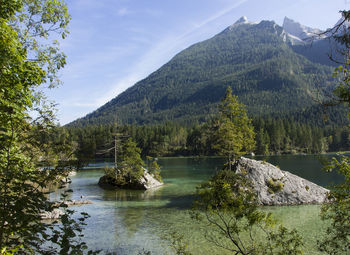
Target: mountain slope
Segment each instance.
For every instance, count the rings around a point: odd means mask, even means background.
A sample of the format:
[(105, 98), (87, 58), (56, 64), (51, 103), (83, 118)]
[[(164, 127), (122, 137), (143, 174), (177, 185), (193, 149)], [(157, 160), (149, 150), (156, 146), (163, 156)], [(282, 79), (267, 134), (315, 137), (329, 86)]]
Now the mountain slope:
[(315, 104), (313, 99), (315, 91), (318, 87), (327, 88), (332, 86), (332, 67), (311, 62), (303, 55), (296, 52), (286, 38), (286, 33), (284, 29), (271, 21), (263, 21), (258, 24), (250, 23), (244, 18), (212, 38), (196, 44), (181, 52), (159, 69), (92, 113), (70, 124), (76, 126), (91, 124), (116, 122), (125, 124), (130, 123), (135, 123), (139, 124), (161, 122), (170, 120), (186, 123), (191, 123), (208, 119), (216, 110), (216, 105), (223, 96), (226, 88), (229, 84), (241, 102), (247, 105), (248, 112), (254, 116), (293, 116), (312, 108)]

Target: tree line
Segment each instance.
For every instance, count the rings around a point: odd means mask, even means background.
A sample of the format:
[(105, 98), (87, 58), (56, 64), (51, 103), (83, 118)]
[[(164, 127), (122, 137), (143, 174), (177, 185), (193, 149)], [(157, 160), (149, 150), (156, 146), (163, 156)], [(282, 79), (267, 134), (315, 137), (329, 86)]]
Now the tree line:
[[(113, 157), (113, 151), (105, 152), (109, 148), (113, 147), (113, 133), (123, 133), (129, 135), (137, 144), (141, 151), (142, 157), (151, 156), (155, 157), (166, 156), (213, 156), (218, 155), (218, 150), (213, 147), (216, 141), (212, 131), (213, 121), (209, 121), (204, 123), (190, 126), (184, 126), (178, 123), (172, 122), (155, 125), (127, 125), (119, 126), (115, 124), (97, 125), (90, 125), (81, 128), (73, 127), (57, 127), (57, 131), (45, 138), (58, 144), (71, 143), (75, 143), (76, 147), (76, 156), (81, 162), (85, 162), (93, 158), (104, 158)], [(319, 153), (350, 150), (350, 132), (346, 127), (332, 126), (320, 127), (305, 123), (298, 122), (291, 119), (273, 118), (255, 118), (252, 123), (256, 134), (256, 146), (254, 153), (258, 155), (290, 154), (303, 153)]]

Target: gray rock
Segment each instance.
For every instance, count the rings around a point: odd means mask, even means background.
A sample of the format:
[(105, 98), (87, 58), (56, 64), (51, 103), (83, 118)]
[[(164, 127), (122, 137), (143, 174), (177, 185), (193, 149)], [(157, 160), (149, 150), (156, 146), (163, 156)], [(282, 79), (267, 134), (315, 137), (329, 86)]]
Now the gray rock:
[(262, 161), (258, 161), (242, 157), (238, 162), (236, 170), (237, 173), (246, 172), (248, 177), (252, 182), (257, 192), (259, 203), (263, 205), (288, 205), (311, 204), (319, 204), (327, 201), (328, 190), (307, 180), (285, 171), (280, 170), (279, 168), (269, 163)]
[(70, 177), (76, 176), (77, 172), (75, 171), (70, 171), (68, 174), (69, 178)]
[(41, 213), (40, 215), (42, 219), (57, 219), (61, 218), (62, 215), (64, 215), (64, 212), (60, 209), (56, 208), (54, 209), (50, 212), (46, 211)]
[(293, 20), (286, 17), (285, 16), (283, 24), (283, 28), (288, 34), (293, 36), (293, 37), (302, 41), (309, 38), (315, 38), (314, 40), (318, 39), (317, 38), (317, 35), (322, 34), (320, 33), (324, 32), (319, 29), (315, 28), (311, 28), (303, 25)]
[(140, 179), (140, 183), (144, 186), (146, 190), (162, 186), (164, 183), (161, 182), (156, 179), (150, 174), (145, 170), (144, 176)]
[[(60, 217), (64, 215), (64, 214), (63, 210), (59, 208), (56, 208), (51, 211), (52, 212), (47, 211), (43, 211), (40, 215), (43, 220), (49, 220), (62, 218)], [(73, 200), (69, 201), (65, 201), (62, 203), (68, 206), (79, 205), (89, 204), (92, 204), (92, 202), (88, 200)], [(54, 205), (58, 206), (63, 202), (58, 202)]]
[[(92, 201), (88, 200), (71, 200), (67, 201), (63, 201), (63, 205), (64, 204), (68, 206), (81, 205), (89, 204), (92, 204)], [(57, 204), (56, 202), (56, 205), (60, 205), (61, 203), (62, 202), (58, 202)]]

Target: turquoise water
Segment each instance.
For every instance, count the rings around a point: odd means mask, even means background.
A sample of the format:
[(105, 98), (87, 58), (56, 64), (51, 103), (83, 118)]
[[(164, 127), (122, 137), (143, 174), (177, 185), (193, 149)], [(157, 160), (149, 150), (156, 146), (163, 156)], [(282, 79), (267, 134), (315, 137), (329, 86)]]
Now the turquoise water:
[[(71, 188), (73, 189), (72, 199), (90, 199), (94, 204), (74, 207), (77, 212), (83, 211), (89, 213), (91, 217), (87, 221), (84, 239), (92, 249), (103, 249), (104, 251), (115, 252), (119, 255), (128, 254), (136, 254), (144, 249), (150, 251), (154, 254), (173, 254), (166, 238), (174, 231), (184, 236), (184, 240), (188, 241), (190, 250), (195, 254), (226, 254), (226, 252), (213, 246), (204, 238), (202, 229), (206, 227), (191, 220), (189, 213), (196, 187), (215, 173), (223, 165), (223, 159), (217, 158), (163, 158), (158, 161), (162, 167), (162, 175), (165, 185), (155, 190), (144, 191), (114, 190), (104, 190), (97, 185), (98, 180), (103, 174), (103, 167), (108, 163), (102, 162), (95, 162), (87, 169), (80, 171), (72, 180)], [(317, 239), (322, 233), (324, 227), (319, 218), (319, 206), (309, 205), (305, 206), (279, 207), (266, 207), (262, 209), (273, 212), (286, 226), (298, 228), (306, 240), (305, 254), (317, 254), (313, 248)], [(325, 173), (320, 170), (322, 166), (319, 162), (317, 156), (288, 155), (259, 158), (280, 166), (281, 169), (286, 170), (324, 186), (332, 182), (340, 182), (341, 178), (334, 173)]]

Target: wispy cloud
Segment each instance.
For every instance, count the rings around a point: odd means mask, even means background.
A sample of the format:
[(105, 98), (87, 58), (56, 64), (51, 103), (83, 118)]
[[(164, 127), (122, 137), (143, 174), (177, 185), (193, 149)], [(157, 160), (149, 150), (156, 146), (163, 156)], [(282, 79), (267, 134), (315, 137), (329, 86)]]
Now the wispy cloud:
[(143, 9), (145, 8), (139, 9), (123, 7), (118, 9), (117, 10), (116, 12), (117, 16), (123, 17), (127, 15), (133, 14), (142, 15), (146, 15), (154, 17), (159, 17), (162, 13), (163, 12), (157, 9)]
[[(155, 34), (148, 30), (144, 31), (140, 28), (136, 27), (127, 29), (134, 29), (132, 39), (134, 44), (119, 45), (113, 48), (111, 43), (114, 38), (104, 38), (105, 41), (110, 43), (104, 47), (100, 47), (97, 51), (93, 49), (89, 50), (89, 54), (85, 55), (77, 56), (75, 51), (76, 59), (69, 63), (64, 71), (64, 75), (74, 84), (75, 81), (80, 83), (89, 77), (89, 70), (97, 71), (101, 66), (106, 67), (114, 66), (116, 69), (118, 57), (122, 59), (127, 55), (137, 51), (141, 44), (146, 45), (147, 51), (131, 61), (121, 74), (119, 69), (118, 75), (121, 77), (115, 80), (114, 75), (106, 77), (107, 71), (99, 74), (105, 76), (96, 82), (103, 83), (104, 92), (101, 91), (89, 92), (95, 94), (86, 101), (86, 94), (81, 93), (81, 98), (75, 96), (73, 101), (67, 98), (61, 101), (63, 116), (67, 116), (62, 119), (63, 123), (69, 122), (78, 116), (93, 110), (101, 106), (115, 97), (157, 69), (161, 66), (177, 53), (192, 44), (198, 41), (198, 36), (207, 25), (215, 20), (219, 19), (249, 0), (240, 0), (204, 19), (193, 23), (188, 22), (183, 25), (184, 27), (183, 33), (175, 33), (176, 30), (168, 30), (165, 35)], [(75, 45), (93, 38), (94, 30), (85, 27), (81, 27), (80, 23), (73, 29), (80, 34), (78, 41), (73, 40)], [(117, 9), (113, 12), (121, 17), (132, 14), (138, 10), (129, 9), (125, 7)], [(153, 10), (146, 10), (146, 15), (161, 15), (160, 12)], [(69, 115), (68, 110), (73, 106), (78, 114)], [(100, 86), (95, 83), (95, 88)], [(70, 45), (66, 45), (68, 50)]]
[(157, 17), (158, 17), (164, 13), (161, 10), (157, 9), (143, 9), (141, 12), (146, 14), (150, 16)]
[(124, 16), (130, 13), (130, 12), (127, 8), (123, 7), (125, 8), (122, 8), (117, 11), (117, 15), (120, 16)]
[(190, 38), (194, 31), (198, 30), (232, 11), (236, 8), (248, 1), (249, 0), (241, 0), (205, 19), (195, 25), (184, 33), (179, 35), (170, 35), (166, 36), (152, 47), (151, 49), (138, 59), (137, 63), (133, 67), (129, 74), (119, 80), (115, 81), (111, 87), (111, 90), (103, 96), (95, 100), (97, 107), (102, 105), (127, 89), (138, 81), (145, 77), (150, 73), (158, 68), (167, 61), (171, 57), (179, 51), (188, 46), (190, 42)]
[(88, 107), (96, 107), (99, 105), (95, 102), (88, 103), (82, 102), (84, 103), (80, 102), (63, 102), (63, 105), (67, 105), (77, 107), (87, 108)]
[(112, 99), (118, 94), (122, 93), (124, 91), (132, 85), (134, 84), (143, 78), (143, 73), (139, 72), (140, 73), (132, 73), (119, 80), (115, 82), (110, 90), (103, 96), (98, 98), (94, 101), (94, 105), (97, 107), (101, 106)]
[(75, 0), (73, 1), (67, 1), (67, 3), (70, 7), (73, 6), (74, 8), (85, 9), (90, 9), (103, 8), (107, 5), (107, 3), (103, 1), (89, 0)]
[(194, 32), (196, 30), (201, 28), (225, 15), (231, 12), (243, 4), (249, 1), (250, 0), (240, 0), (225, 8), (211, 16), (195, 24), (192, 29), (190, 29), (180, 36), (180, 38), (186, 37), (187, 36)]

